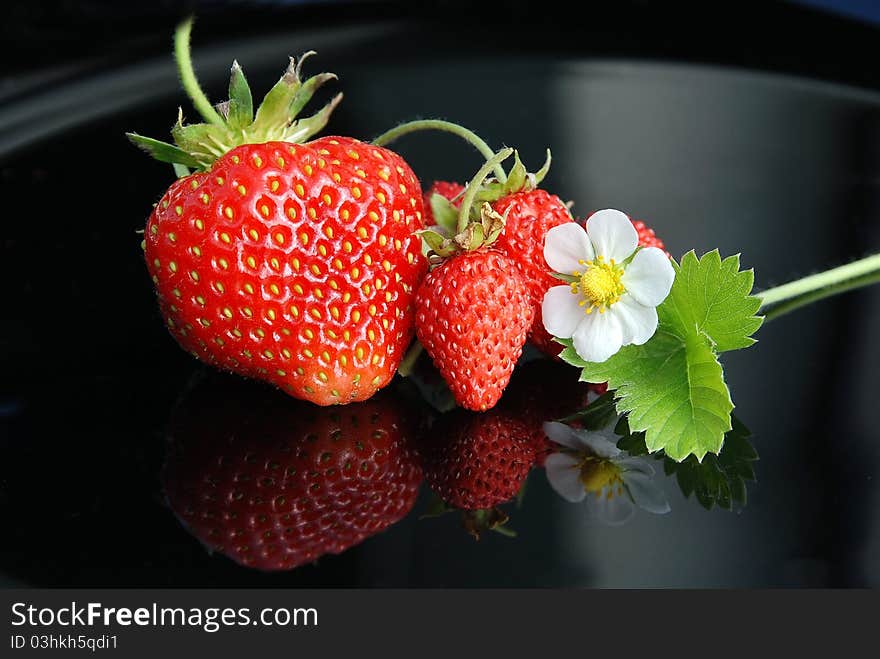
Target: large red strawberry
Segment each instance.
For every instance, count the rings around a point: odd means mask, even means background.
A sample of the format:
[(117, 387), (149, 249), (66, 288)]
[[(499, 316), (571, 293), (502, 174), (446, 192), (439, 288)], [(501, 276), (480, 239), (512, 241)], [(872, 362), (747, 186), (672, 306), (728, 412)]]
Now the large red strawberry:
[(455, 410), (440, 417), (435, 423), (428, 438), (419, 445), (426, 482), (443, 501), (456, 508), (467, 510), (488, 509), (515, 498), (535, 460), (535, 453), (528, 429), (514, 416), (495, 410), (482, 414)]
[(410, 444), (415, 425), (411, 414), (385, 395), (335, 411), (293, 400), (260, 384), (217, 375), (191, 392), (174, 415), (162, 481), (169, 505), (187, 529), (209, 549), (223, 554), (240, 564), (264, 570), (287, 570), (312, 561), (327, 553), (338, 554), (403, 518), (414, 506), (422, 476)]
[[(220, 113), (199, 103), (200, 90), (188, 89), (209, 123), (174, 127), (175, 146), (133, 135), (132, 140), (160, 159), (198, 170), (178, 179), (164, 194), (148, 220), (145, 239), (146, 261), (157, 291), (161, 312), (177, 343), (201, 360), (246, 376), (267, 380), (295, 396), (323, 405), (365, 400), (390, 381), (413, 334), (413, 296), (427, 266), (416, 231), (423, 226), (421, 187), (408, 165), (392, 151), (344, 137), (325, 137), (301, 143), (323, 127), (338, 97), (312, 118), (294, 118), (320, 84), (334, 76), (324, 74), (302, 81), (294, 62), (253, 114), (249, 89), (239, 66), (233, 65), (229, 102), (220, 106)], [(182, 71), (190, 66), (185, 57), (181, 62)]]

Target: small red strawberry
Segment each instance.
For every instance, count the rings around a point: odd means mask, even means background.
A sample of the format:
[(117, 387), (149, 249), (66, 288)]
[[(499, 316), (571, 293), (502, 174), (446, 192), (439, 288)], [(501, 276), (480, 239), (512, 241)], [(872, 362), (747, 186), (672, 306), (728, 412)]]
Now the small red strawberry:
[(457, 402), (467, 409), (482, 411), (492, 408), (503, 393), (522, 350), (534, 313), (528, 297), (527, 285), (511, 260), (491, 248), (483, 247), (454, 255), (428, 274), (416, 293), (416, 335), (449, 386)]
[[(517, 154), (513, 167), (506, 181), (491, 180), (480, 190), (478, 198), (491, 202), (492, 209), (505, 218), (505, 228), (496, 241), (494, 247), (511, 259), (522, 275), (527, 285), (529, 296), (534, 312), (534, 319), (529, 332), (529, 340), (543, 351), (554, 357), (563, 349), (544, 329), (541, 314), (541, 306), (545, 292), (560, 282), (552, 276), (543, 256), (544, 236), (551, 227), (574, 220), (567, 206), (560, 198), (536, 187), (543, 179), (549, 169), (549, 154), (547, 163), (537, 174), (528, 175)], [(426, 194), (426, 201), (432, 200), (435, 193), (451, 200), (465, 189), (457, 183), (435, 182)], [(443, 212), (443, 208), (438, 206), (438, 211)], [(432, 207), (437, 205), (433, 199)]]
[(496, 410), (482, 414), (455, 410), (440, 417), (432, 429), (429, 438), (419, 446), (426, 481), (438, 496), (449, 505), (465, 510), (489, 509), (514, 498), (520, 489), (534, 463), (535, 454), (528, 429), (514, 417)]
[[(404, 160), (389, 150), (344, 137), (325, 137), (302, 143), (325, 125), (338, 97), (312, 118), (294, 118), (319, 86), (333, 76), (325, 73), (303, 81), (294, 61), (254, 114), (248, 87), (239, 65), (233, 65), (229, 102), (213, 111), (199, 90), (188, 89), (209, 123), (184, 126), (180, 121), (172, 132), (176, 146), (131, 134), (131, 139), (159, 159), (197, 170), (174, 181), (148, 220), (144, 245), (147, 265), (156, 288), (161, 312), (176, 342), (204, 362), (250, 377), (266, 380), (295, 396), (323, 405), (364, 400), (389, 383), (413, 335), (413, 295), (427, 268), (416, 231), (424, 226), (420, 184)], [(191, 67), (185, 56), (180, 62), (182, 71)]]
[(534, 316), (526, 282), (511, 259), (494, 249), (494, 244), (504, 229), (504, 219), (484, 202), (478, 211), (473, 205), (476, 193), (490, 170), (514, 152), (506, 148), (484, 165), (474, 178), (464, 195), (457, 221), (444, 220), (442, 224), (421, 233), (437, 266), (426, 276), (416, 295), (416, 336), (446, 381), (456, 401), (460, 406), (477, 411), (487, 411), (496, 404), (508, 382), (521, 352)]
[(506, 217), (505, 229), (497, 242), (497, 247), (513, 260), (528, 283), (530, 299), (535, 311), (535, 317), (529, 335), (530, 342), (550, 356), (557, 356), (563, 347), (555, 342), (544, 327), (541, 312), (542, 301), (547, 291), (554, 286), (559, 285), (559, 280), (551, 276), (551, 271), (543, 255), (544, 237), (549, 229), (572, 220), (569, 209), (561, 199), (540, 188), (536, 188), (506, 195), (493, 203), (493, 210)]
[(261, 385), (217, 375), (191, 392), (175, 414), (162, 481), (169, 505), (186, 528), (209, 549), (223, 554), (240, 564), (263, 570), (287, 570), (313, 561), (323, 555), (341, 553), (403, 518), (414, 506), (422, 476), (409, 443), (415, 426), (412, 416), (384, 395), (334, 411), (299, 402)]
[(416, 332), (419, 340), (445, 379), (458, 403), (468, 409), (482, 411), (493, 408), (507, 385), (526, 339), (533, 315), (526, 284), (510, 259), (490, 248), (453, 256), (427, 275), (416, 295)]

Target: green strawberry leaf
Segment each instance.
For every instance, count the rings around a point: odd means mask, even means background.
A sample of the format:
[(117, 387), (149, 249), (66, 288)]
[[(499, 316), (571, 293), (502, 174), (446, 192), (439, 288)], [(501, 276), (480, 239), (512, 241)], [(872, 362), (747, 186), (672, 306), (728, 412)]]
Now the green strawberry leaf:
[(762, 324), (763, 318), (755, 315), (761, 304), (761, 298), (750, 296), (754, 280), (753, 270), (740, 271), (739, 255), (730, 256), (722, 260), (718, 251), (713, 250), (698, 260), (693, 250), (684, 255), (680, 266), (676, 267), (676, 280), (668, 298), (658, 309), (661, 325), (688, 329), (696, 327), (698, 331), (709, 337), (717, 353), (749, 347), (756, 342), (751, 336)]
[(644, 431), (646, 445), (650, 453), (662, 449), (673, 459), (681, 460), (694, 453), (699, 460), (708, 452), (716, 453), (720, 450), (725, 432), (730, 429), (730, 416), (733, 406), (720, 365), (707, 340), (696, 334), (687, 340), (666, 331), (660, 331), (643, 346), (628, 345), (604, 363), (591, 363), (583, 368), (581, 379), (590, 382), (607, 382), (610, 388), (616, 390), (618, 413), (627, 414), (630, 427), (635, 432)]
[(674, 263), (676, 277), (669, 296), (658, 308), (659, 330), (646, 344), (626, 346), (604, 363), (587, 363), (577, 355), (570, 340), (558, 340), (565, 348), (559, 357), (582, 369), (581, 380), (597, 383), (606, 382), (615, 392), (618, 413), (626, 415), (631, 432), (644, 432), (646, 449), (651, 452), (661, 450), (679, 463), (692, 455), (700, 462), (707, 453), (719, 454), (726, 434), (731, 428), (731, 413), (734, 407), (717, 356), (718, 352), (747, 347), (755, 342), (750, 336), (763, 321), (754, 315), (761, 302), (749, 295), (753, 280), (752, 272), (739, 272), (739, 256), (722, 259), (716, 250), (698, 259), (692, 251), (683, 257), (681, 267)]

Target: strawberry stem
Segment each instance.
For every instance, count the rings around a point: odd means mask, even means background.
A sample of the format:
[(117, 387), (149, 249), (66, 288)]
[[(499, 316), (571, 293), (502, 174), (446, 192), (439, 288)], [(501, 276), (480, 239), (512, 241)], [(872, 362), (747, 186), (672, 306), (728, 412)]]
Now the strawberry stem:
[(769, 321), (796, 309), (833, 295), (880, 282), (880, 254), (876, 254), (842, 266), (796, 280), (756, 294), (761, 300), (761, 309), (772, 307), (765, 313), (765, 320)]
[(408, 377), (412, 372), (419, 358), (423, 351), (423, 347), (418, 340), (414, 340), (407, 352), (401, 361), (397, 370), (401, 377)]
[(222, 127), (226, 126), (224, 120), (212, 105), (199, 83), (195, 74), (192, 62), (190, 47), (190, 37), (194, 18), (189, 17), (178, 25), (175, 31), (174, 40), (175, 58), (182, 85), (195, 108), (206, 122)]
[[(495, 153), (485, 141), (473, 132), (468, 129), (456, 124), (442, 120), (430, 120), (417, 120), (402, 124), (384, 133), (373, 140), (373, 144), (377, 146), (384, 146), (407, 134), (427, 130), (434, 130), (451, 133), (463, 139), (474, 147), (487, 160), (493, 159)], [(501, 182), (506, 182), (508, 176), (499, 163), (494, 169), (496, 178)]]
[(492, 170), (496, 168), (500, 168), (500, 163), (507, 159), (515, 151), (511, 148), (504, 148), (488, 160), (478, 171), (468, 184), (465, 191), (460, 208), (457, 229), (458, 232), (464, 232), (469, 223), (470, 211), (483, 182)]

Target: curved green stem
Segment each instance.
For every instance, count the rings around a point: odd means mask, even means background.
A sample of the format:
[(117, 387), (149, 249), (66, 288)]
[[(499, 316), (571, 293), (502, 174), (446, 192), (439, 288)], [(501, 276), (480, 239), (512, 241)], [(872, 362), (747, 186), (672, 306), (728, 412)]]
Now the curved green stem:
[(761, 308), (763, 308), (807, 295), (824, 293), (812, 299), (820, 299), (839, 291), (839, 286), (844, 286), (848, 289), (866, 285), (873, 282), (860, 283), (856, 285), (847, 285), (876, 273), (880, 273), (880, 254), (875, 254), (845, 265), (799, 279), (767, 290), (755, 295), (761, 299)]
[(179, 24), (175, 31), (174, 40), (175, 58), (183, 87), (196, 109), (206, 122), (220, 126), (225, 126), (225, 122), (212, 105), (199, 84), (193, 68), (190, 49), (190, 36), (194, 18), (190, 17)]
[(769, 321), (825, 298), (845, 292), (880, 282), (880, 272), (876, 272), (821, 289), (809, 292), (777, 304), (767, 311), (765, 315), (765, 322)]
[(469, 216), (470, 210), (484, 180), (493, 169), (497, 167), (515, 151), (511, 148), (504, 148), (487, 161), (478, 171), (468, 184), (461, 203), (457, 227), (457, 231), (461, 232), (465, 230), (469, 222)]
[[(384, 146), (407, 134), (427, 130), (434, 130), (451, 133), (463, 139), (474, 147), (482, 156), (488, 160), (494, 157), (495, 153), (485, 141), (473, 132), (459, 125), (447, 121), (430, 119), (432, 120), (417, 120), (402, 124), (384, 133), (373, 140), (373, 144), (377, 146)], [(496, 178), (503, 183), (508, 179), (506, 173), (499, 164), (494, 169)]]

